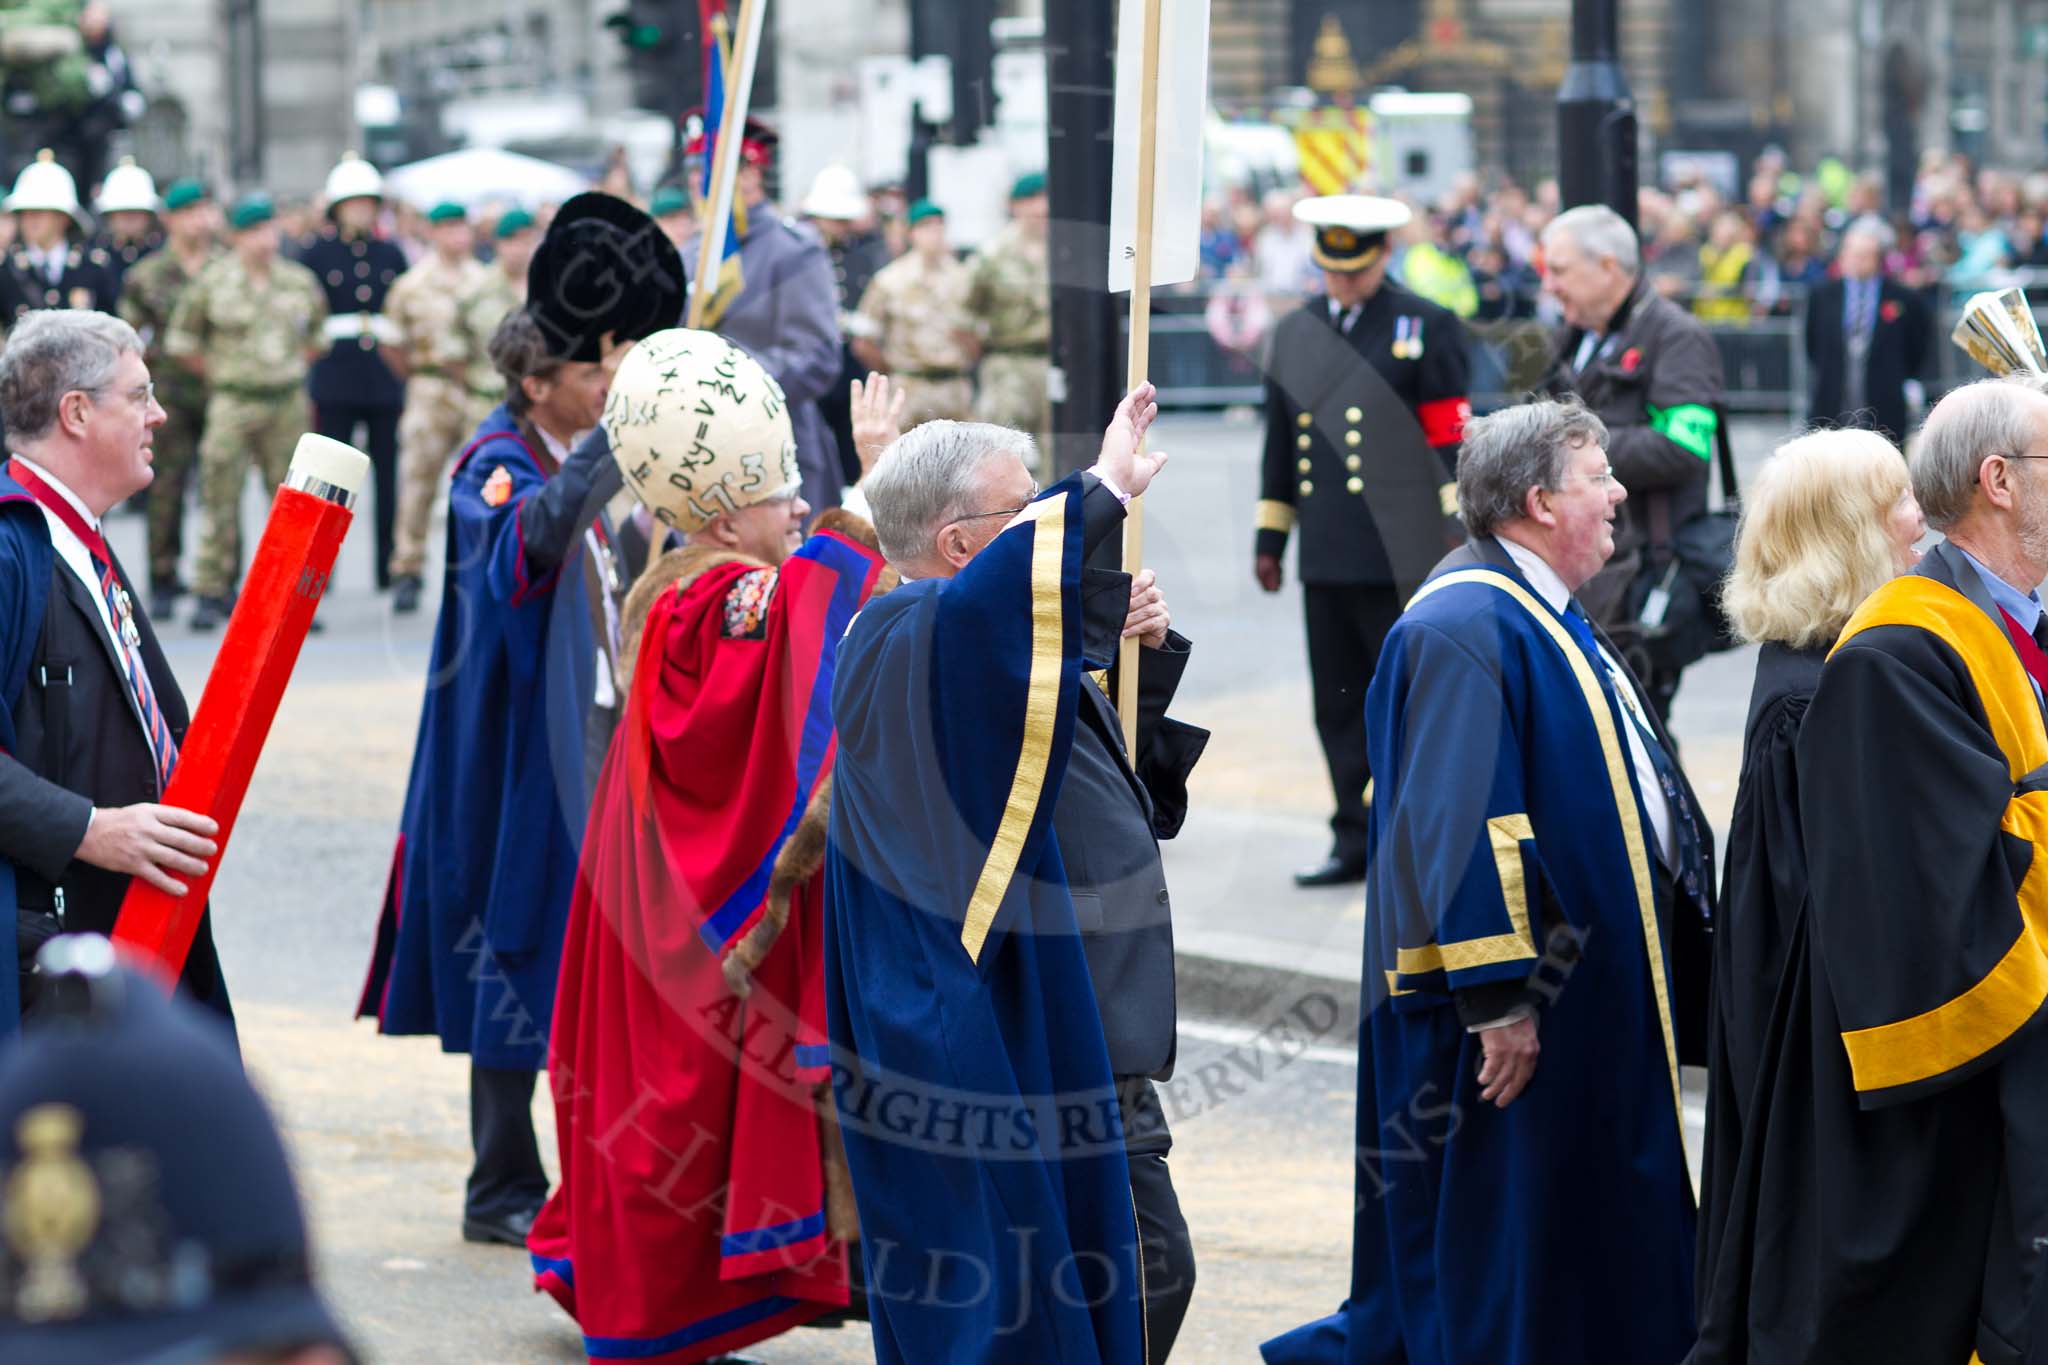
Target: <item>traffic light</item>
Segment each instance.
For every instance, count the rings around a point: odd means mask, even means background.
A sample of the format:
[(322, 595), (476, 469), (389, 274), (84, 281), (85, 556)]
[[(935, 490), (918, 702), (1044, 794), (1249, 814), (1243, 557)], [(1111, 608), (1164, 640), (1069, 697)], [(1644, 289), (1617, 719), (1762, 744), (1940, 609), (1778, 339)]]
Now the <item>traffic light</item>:
[(672, 117), (701, 104), (703, 79), (700, 11), (696, 0), (628, 0), (624, 7), (604, 20), (605, 27), (612, 30), (623, 48), (635, 106)]

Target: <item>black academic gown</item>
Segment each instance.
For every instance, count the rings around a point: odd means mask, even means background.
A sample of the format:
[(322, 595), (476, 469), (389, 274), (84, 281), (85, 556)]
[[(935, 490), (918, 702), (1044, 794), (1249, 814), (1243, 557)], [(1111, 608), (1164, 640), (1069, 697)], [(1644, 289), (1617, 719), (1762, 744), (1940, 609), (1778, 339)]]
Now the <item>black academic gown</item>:
[[(1846, 1365), (1870, 1361), (2024, 1363), (2034, 1235), (2048, 1230), (2048, 1047), (2026, 965), (2039, 954), (2019, 907), (2035, 846), (2003, 825), (2033, 819), (2023, 798), (2039, 777), (2013, 780), (1978, 674), (2006, 643), (1985, 589), (1965, 560), (1945, 544), (1929, 554), (1917, 574), (1952, 589), (1937, 604), (1977, 634), (1977, 667), (1936, 630), (1884, 619), (1885, 606), (1926, 585), (1881, 589), (1850, 624), (1849, 639), (1828, 662), (1784, 764), (1784, 736), (1752, 735), (1756, 803), (1749, 837), (1782, 840), (1793, 808), (1804, 849), (1804, 896), (1789, 862), (1732, 870), (1783, 920), (1782, 973), (1760, 1036), (1738, 1152), (1710, 1152), (1706, 1183), (1714, 1230), (1704, 1226), (1700, 1338), (1691, 1365)], [(1737, 905), (1728, 956), (1751, 952), (1751, 970), (1769, 972), (1769, 926)], [(1718, 1100), (1739, 1089), (1740, 1035), (1724, 1029), (1713, 1090)], [(1957, 1027), (1908, 1042), (1879, 1041), (1937, 1016)], [(2040, 704), (2006, 667), (2009, 717)], [(1762, 985), (1723, 994), (1729, 1007), (1754, 1009), (1767, 993)]]
[(1804, 962), (1808, 879), (1799, 823), (1796, 740), (1820, 677), (1826, 650), (1766, 644), (1759, 655), (1744, 740), (1744, 750), (1728, 841), (1721, 910), (1712, 945), (1713, 965), (1709, 1033), (1709, 1078), (1699, 1231), (1699, 1315), (1707, 1333), (1699, 1360), (1736, 1360), (1718, 1334), (1742, 1318), (1754, 1261), (1755, 1208), (1744, 1197), (1743, 1139), (1760, 1071), (1775, 1078), (1786, 1043), (1779, 1002), (1788, 953)]

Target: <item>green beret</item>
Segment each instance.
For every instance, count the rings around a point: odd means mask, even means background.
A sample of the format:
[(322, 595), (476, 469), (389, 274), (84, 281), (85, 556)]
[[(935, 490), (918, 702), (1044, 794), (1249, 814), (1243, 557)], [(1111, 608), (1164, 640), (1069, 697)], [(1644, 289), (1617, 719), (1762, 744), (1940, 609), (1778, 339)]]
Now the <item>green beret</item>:
[(175, 211), (206, 200), (209, 196), (203, 183), (199, 179), (187, 177), (175, 181), (164, 191), (163, 202), (165, 211)]
[(684, 190), (677, 185), (664, 185), (656, 189), (651, 198), (648, 211), (651, 217), (659, 218), (685, 211), (689, 206), (689, 200)]
[(534, 215), (524, 209), (515, 207), (508, 210), (498, 218), (494, 235), (499, 239), (503, 239), (523, 230), (533, 227), (535, 223)]
[(237, 231), (253, 227), (272, 221), (275, 216), (275, 208), (271, 195), (262, 191), (255, 191), (244, 195), (235, 201), (229, 213), (229, 223), (231, 228)]
[(930, 199), (920, 199), (908, 207), (907, 220), (912, 227), (929, 218), (945, 218), (944, 210)]
[(453, 221), (462, 221), (467, 219), (467, 211), (463, 205), (452, 201), (442, 201), (429, 209), (426, 216), (429, 223), (436, 225)]
[(1009, 197), (1012, 201), (1040, 196), (1047, 193), (1047, 176), (1042, 172), (1030, 172), (1019, 177), (1012, 186)]

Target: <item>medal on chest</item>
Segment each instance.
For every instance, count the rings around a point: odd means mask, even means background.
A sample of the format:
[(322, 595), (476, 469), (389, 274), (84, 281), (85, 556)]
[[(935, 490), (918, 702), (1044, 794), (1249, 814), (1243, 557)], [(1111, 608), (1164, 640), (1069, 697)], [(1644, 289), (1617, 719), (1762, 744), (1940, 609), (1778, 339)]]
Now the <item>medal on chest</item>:
[(1420, 317), (1408, 316), (1396, 317), (1392, 354), (1396, 359), (1419, 360), (1423, 353), (1423, 321)]
[(130, 648), (139, 647), (140, 640), (139, 629), (135, 621), (131, 596), (126, 588), (116, 584), (112, 596), (118, 630), (122, 640)]

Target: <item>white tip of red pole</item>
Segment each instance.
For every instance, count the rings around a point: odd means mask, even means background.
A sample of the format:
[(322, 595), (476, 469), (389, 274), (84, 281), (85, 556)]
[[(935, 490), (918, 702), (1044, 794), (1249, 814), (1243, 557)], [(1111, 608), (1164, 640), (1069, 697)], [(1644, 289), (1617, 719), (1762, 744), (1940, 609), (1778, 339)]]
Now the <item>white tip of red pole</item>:
[(286, 485), (350, 507), (368, 479), (371, 469), (369, 458), (349, 445), (314, 433), (305, 433), (300, 438), (289, 466)]

